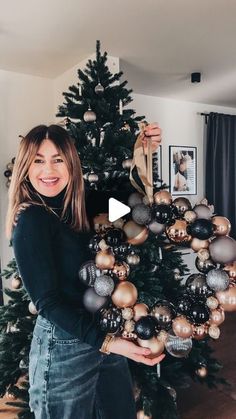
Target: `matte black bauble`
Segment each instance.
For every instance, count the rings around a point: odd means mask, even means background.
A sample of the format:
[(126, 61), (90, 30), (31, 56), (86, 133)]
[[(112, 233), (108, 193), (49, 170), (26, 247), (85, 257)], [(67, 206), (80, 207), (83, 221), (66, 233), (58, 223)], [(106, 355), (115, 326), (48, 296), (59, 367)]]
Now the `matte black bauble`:
[(200, 240), (206, 240), (213, 236), (213, 224), (211, 220), (205, 219), (197, 219), (194, 221), (189, 226), (188, 224), (187, 230), (188, 234), (189, 234), (194, 238), (196, 238)]
[(109, 245), (111, 247), (116, 246), (120, 246), (121, 243), (124, 239), (124, 234), (123, 230), (115, 228), (113, 229), (109, 229), (106, 233), (104, 237), (105, 240), (108, 246)]
[(151, 316), (146, 316), (142, 317), (136, 322), (135, 327), (135, 333), (137, 334), (138, 338), (145, 340), (151, 339), (156, 333), (155, 329), (156, 327), (156, 323), (155, 318), (154, 318)]
[(174, 219), (174, 215), (172, 207), (168, 205), (163, 204), (157, 205), (155, 203), (152, 207), (152, 219), (161, 224), (171, 223), (175, 221)]
[(210, 311), (206, 305), (202, 303), (197, 303), (193, 304), (190, 310), (190, 316), (192, 321), (196, 324), (202, 324), (208, 321), (210, 316)]
[(119, 308), (115, 308), (111, 307), (113, 308), (102, 309), (101, 311), (100, 318), (100, 327), (102, 331), (109, 333), (115, 333), (119, 331), (121, 327), (123, 319), (122, 318), (122, 313), (120, 309)]

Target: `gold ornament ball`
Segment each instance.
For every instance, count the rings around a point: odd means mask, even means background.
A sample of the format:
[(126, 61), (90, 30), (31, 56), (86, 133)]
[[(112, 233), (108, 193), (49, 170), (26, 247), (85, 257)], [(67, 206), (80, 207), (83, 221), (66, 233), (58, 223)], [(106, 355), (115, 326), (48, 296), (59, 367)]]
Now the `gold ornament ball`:
[(159, 205), (160, 204), (170, 205), (172, 201), (172, 197), (169, 191), (164, 190), (155, 193), (153, 199), (154, 197), (154, 202)]
[(36, 315), (38, 313), (36, 308), (32, 301), (31, 301), (28, 306), (29, 312), (34, 315)]
[(224, 291), (220, 291), (216, 293), (216, 297), (224, 310), (224, 311), (228, 312), (232, 312), (236, 311), (236, 286), (229, 286), (229, 288), (228, 289)]
[(137, 301), (138, 293), (136, 288), (131, 282), (127, 281), (123, 281), (119, 283), (118, 283), (111, 297), (114, 305), (120, 308), (130, 307), (134, 305)]
[(200, 240), (196, 238), (192, 238), (194, 239), (192, 240), (190, 245), (192, 249), (196, 252), (197, 252), (201, 249), (208, 249), (209, 245), (209, 241), (207, 240)]
[(216, 298), (212, 296), (210, 297), (208, 297), (206, 301), (206, 303), (207, 307), (211, 309), (212, 310), (216, 309), (218, 307), (219, 303), (217, 299), (218, 298)]
[(202, 378), (206, 377), (208, 373), (207, 368), (204, 366), (201, 367), (196, 370), (196, 375), (197, 375)]
[(122, 281), (127, 279), (128, 276), (130, 271), (129, 265), (125, 262), (115, 262), (114, 266), (113, 267), (112, 271), (118, 278), (118, 279)]
[(137, 412), (137, 419), (152, 419), (152, 416), (149, 416), (145, 415), (145, 414), (143, 410), (141, 410)]
[(184, 218), (188, 223), (192, 223), (197, 217), (196, 213), (195, 212), (191, 210), (187, 210), (184, 214)]
[(170, 226), (166, 229), (166, 232), (170, 240), (176, 243), (186, 243), (190, 241), (191, 240), (191, 236), (187, 234), (186, 227), (187, 229), (187, 222), (184, 220), (176, 220), (174, 224)]
[(135, 252), (131, 252), (127, 257), (126, 259), (128, 264), (130, 265), (134, 265), (134, 266), (139, 264), (140, 260), (140, 259), (139, 255), (135, 254)]
[(148, 348), (151, 350), (151, 354), (146, 356), (146, 355), (144, 356), (151, 359), (160, 356), (164, 351), (165, 345), (164, 347), (164, 342), (163, 342), (156, 337), (154, 337), (148, 340), (137, 339), (137, 342), (141, 347)]
[(219, 309), (215, 309), (211, 311), (210, 315), (209, 322), (210, 325), (214, 325), (218, 326), (223, 323), (225, 319), (225, 315), (224, 310), (223, 311), (220, 307)]
[(134, 221), (131, 220), (124, 224), (123, 229), (127, 237), (127, 241), (129, 244), (136, 245), (142, 244), (148, 237), (148, 229), (144, 226), (139, 225), (134, 222)]
[(196, 340), (201, 340), (205, 339), (207, 335), (208, 328), (205, 323), (201, 325), (197, 325), (193, 326), (193, 338)]
[(124, 330), (129, 333), (130, 333), (134, 332), (135, 326), (135, 322), (132, 320), (126, 320), (124, 326)]
[(214, 234), (217, 236), (224, 236), (229, 234), (231, 229), (231, 224), (229, 220), (225, 217), (221, 216), (214, 216), (212, 219), (212, 221), (214, 229)]
[(123, 319), (127, 320), (131, 320), (133, 318), (134, 314), (134, 312), (132, 308), (126, 307), (128, 308), (124, 308), (122, 311), (122, 315)]
[(177, 316), (172, 322), (172, 329), (176, 336), (183, 338), (189, 338), (193, 333), (193, 327), (191, 323), (189, 322), (185, 316)]
[(209, 259), (210, 258), (210, 254), (208, 250), (204, 248), (200, 249), (197, 253), (197, 257), (202, 261), (205, 261)]
[(161, 330), (158, 334), (157, 338), (164, 343), (165, 343), (168, 337), (168, 335), (167, 331), (163, 330)]
[(133, 306), (134, 316), (134, 320), (137, 321), (142, 317), (148, 315), (149, 310), (147, 305), (143, 303), (137, 303), (139, 304), (135, 304), (134, 308)]
[(96, 255), (95, 260), (96, 266), (102, 270), (111, 269), (113, 268), (115, 262), (115, 258), (113, 254), (110, 250), (100, 250)]
[(22, 286), (22, 282), (20, 277), (14, 277), (12, 280), (11, 285), (13, 289), (18, 289)]
[(211, 325), (208, 330), (208, 333), (210, 337), (214, 339), (218, 339), (220, 335), (220, 331), (219, 327), (215, 325)]
[(114, 227), (118, 229), (122, 229), (125, 222), (123, 218), (120, 218), (116, 220), (112, 223)]
[(224, 270), (227, 271), (228, 274), (230, 279), (232, 280), (236, 280), (236, 261), (230, 264), (225, 265)]
[(106, 229), (111, 227), (112, 225), (112, 224), (108, 219), (108, 214), (106, 213), (102, 213), (93, 218), (93, 220), (94, 228), (97, 233), (104, 232)]

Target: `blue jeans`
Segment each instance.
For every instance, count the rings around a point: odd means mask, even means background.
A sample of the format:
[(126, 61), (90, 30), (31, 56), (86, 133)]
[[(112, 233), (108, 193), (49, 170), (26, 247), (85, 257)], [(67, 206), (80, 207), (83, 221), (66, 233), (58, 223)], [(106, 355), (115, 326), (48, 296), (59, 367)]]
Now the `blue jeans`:
[(37, 419), (136, 419), (136, 413), (131, 378), (126, 358), (115, 354), (108, 355), (102, 354), (96, 349), (63, 331), (44, 318), (39, 315), (34, 329), (29, 358), (30, 407)]

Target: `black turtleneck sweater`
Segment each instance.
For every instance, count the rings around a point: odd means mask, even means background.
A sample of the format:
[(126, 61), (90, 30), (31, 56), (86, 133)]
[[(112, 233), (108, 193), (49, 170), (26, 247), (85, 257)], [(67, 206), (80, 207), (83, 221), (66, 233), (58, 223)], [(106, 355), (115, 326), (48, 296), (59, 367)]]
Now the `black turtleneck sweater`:
[[(92, 258), (88, 250), (88, 241), (93, 233), (74, 232), (67, 223), (70, 216), (64, 222), (60, 220), (65, 190), (55, 197), (49, 198), (41, 195), (45, 203), (56, 212), (57, 216), (41, 205), (31, 205), (20, 213), (16, 226), (13, 231), (12, 242), (16, 260), (24, 285), (39, 314), (67, 332), (96, 348), (100, 348), (106, 334), (101, 332), (98, 325), (98, 315), (90, 314), (83, 306), (83, 294), (87, 288), (78, 280), (78, 272), (82, 263)], [(110, 196), (126, 201), (127, 194), (115, 193), (109, 194), (94, 191), (89, 193), (86, 198), (86, 205), (87, 213), (90, 219), (97, 214), (103, 212), (108, 212), (108, 200)]]
[(60, 217), (63, 204), (64, 190), (58, 196), (51, 198), (40, 195), (46, 204), (56, 212), (57, 216), (41, 205), (32, 205), (21, 212), (13, 232), (12, 240), (16, 261), (25, 287), (39, 314), (70, 334), (95, 347), (100, 347), (104, 339), (105, 334), (100, 331), (97, 322), (97, 316), (87, 312), (83, 306), (83, 295), (86, 288), (79, 280), (78, 273), (80, 266), (92, 257), (88, 252), (88, 241), (91, 234), (82, 232), (78, 233), (71, 229), (66, 222), (60, 221)]

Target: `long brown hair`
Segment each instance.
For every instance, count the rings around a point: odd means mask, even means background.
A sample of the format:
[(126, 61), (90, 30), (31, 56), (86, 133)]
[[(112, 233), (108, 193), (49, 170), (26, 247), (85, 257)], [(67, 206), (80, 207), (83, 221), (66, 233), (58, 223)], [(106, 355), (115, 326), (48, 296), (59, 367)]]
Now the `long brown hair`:
[(84, 186), (83, 177), (80, 160), (74, 144), (67, 131), (58, 125), (39, 125), (29, 131), (27, 135), (22, 138), (14, 165), (9, 191), (9, 202), (6, 223), (6, 234), (10, 239), (17, 215), (21, 209), (31, 204), (35, 204), (39, 205), (34, 192), (28, 179), (28, 170), (40, 146), (44, 139), (50, 139), (54, 144), (59, 152), (65, 160), (69, 174), (69, 181), (66, 190), (62, 215), (62, 219), (65, 214), (67, 209), (71, 208), (71, 228), (77, 231), (89, 229), (89, 224), (86, 215), (84, 195)]

